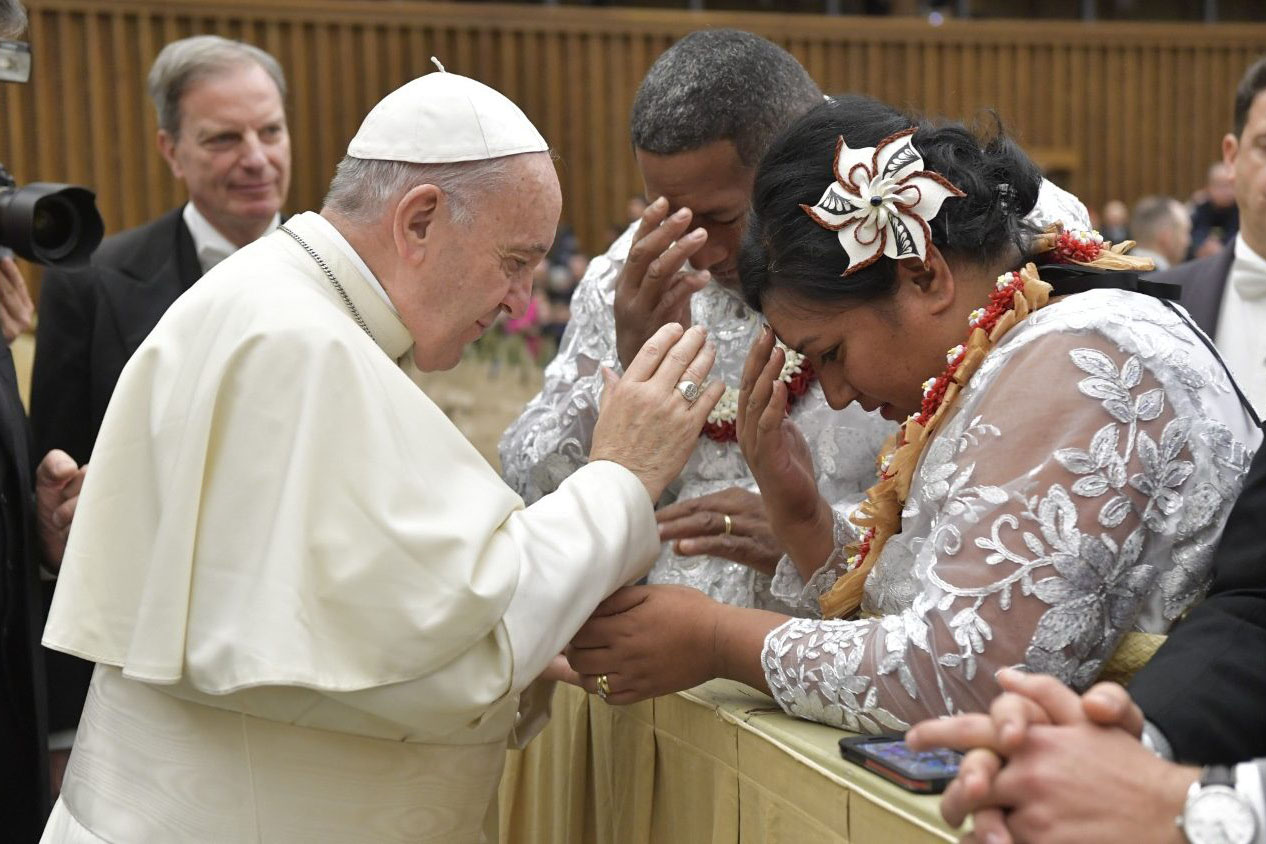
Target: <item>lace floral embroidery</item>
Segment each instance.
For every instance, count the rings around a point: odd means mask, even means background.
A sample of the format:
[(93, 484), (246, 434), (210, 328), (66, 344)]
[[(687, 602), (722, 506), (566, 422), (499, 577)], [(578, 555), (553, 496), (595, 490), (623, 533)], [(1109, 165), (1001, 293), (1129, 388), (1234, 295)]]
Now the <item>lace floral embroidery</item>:
[[(1026, 321), (985, 361), (958, 411), (928, 444), (902, 513), (903, 529), (885, 546), (867, 585), (862, 610), (872, 617), (849, 621), (796, 619), (770, 633), (763, 656), (768, 683), (777, 700), (791, 713), (868, 732), (896, 728), (924, 717), (986, 707), (996, 690), (991, 673), (1002, 665), (1023, 664), (1081, 686), (1091, 682), (1123, 633), (1133, 628), (1158, 633), (1204, 592), (1211, 553), (1260, 437), (1218, 375), (1217, 364), (1160, 304), (1118, 291), (1098, 291), (1055, 304)], [(1014, 412), (998, 396), (1029, 379), (1041, 383), (1048, 403), (1037, 417)], [(1023, 375), (1011, 375), (1011, 361), (1024, 352), (1029, 370)]]

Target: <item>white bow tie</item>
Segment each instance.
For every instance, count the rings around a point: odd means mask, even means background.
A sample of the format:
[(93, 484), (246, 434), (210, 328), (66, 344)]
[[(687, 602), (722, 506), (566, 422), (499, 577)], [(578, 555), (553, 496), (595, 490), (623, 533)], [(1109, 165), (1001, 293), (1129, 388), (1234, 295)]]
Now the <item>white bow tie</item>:
[(198, 251), (198, 255), (199, 263), (205, 267), (204, 272), (208, 272), (219, 263), (232, 254), (232, 250), (226, 250), (217, 245), (205, 244)]
[(1242, 269), (1238, 272), (1233, 273), (1233, 282), (1237, 291), (1241, 297), (1247, 300), (1255, 300), (1266, 298), (1266, 270), (1254, 267)]

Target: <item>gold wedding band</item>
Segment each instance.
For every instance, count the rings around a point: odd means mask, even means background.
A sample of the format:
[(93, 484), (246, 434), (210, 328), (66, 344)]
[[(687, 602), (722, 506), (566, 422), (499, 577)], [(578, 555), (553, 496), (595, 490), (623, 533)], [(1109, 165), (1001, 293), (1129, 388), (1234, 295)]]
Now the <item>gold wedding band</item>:
[(733, 531), (733, 522), (731, 516), (728, 514), (723, 514), (724, 528), (723, 535), (731, 535)]
[(611, 693), (608, 675), (604, 673), (598, 676), (596, 680), (597, 693), (604, 702)]

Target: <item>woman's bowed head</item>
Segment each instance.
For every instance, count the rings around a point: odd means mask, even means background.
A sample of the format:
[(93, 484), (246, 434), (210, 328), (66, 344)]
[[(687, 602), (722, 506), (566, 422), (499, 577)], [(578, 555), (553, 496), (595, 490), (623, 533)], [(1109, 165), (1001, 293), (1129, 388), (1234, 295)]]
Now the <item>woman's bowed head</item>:
[(998, 128), (984, 143), (962, 125), (916, 121), (866, 96), (836, 96), (813, 109), (775, 141), (763, 161), (753, 190), (753, 211), (742, 258), (743, 291), (750, 304), (763, 311), (777, 336), (789, 347), (806, 354), (820, 376), (828, 401), (838, 409), (854, 401), (897, 421), (920, 411), (924, 382), (944, 369), (946, 350), (964, 341), (971, 311), (986, 301), (997, 275), (1018, 265), (1035, 233), (1023, 220), (1036, 203), (1042, 177), (1034, 164)]

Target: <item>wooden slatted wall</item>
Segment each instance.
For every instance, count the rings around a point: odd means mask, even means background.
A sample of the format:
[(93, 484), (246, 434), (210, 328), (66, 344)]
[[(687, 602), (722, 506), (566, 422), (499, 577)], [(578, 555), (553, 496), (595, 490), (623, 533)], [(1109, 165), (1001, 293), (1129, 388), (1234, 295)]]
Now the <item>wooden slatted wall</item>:
[(992, 106), (1040, 160), (1067, 175), (1064, 182), (1091, 204), (1158, 191), (1183, 197), (1200, 184), (1230, 120), (1232, 91), (1243, 69), (1266, 48), (1266, 25), (1139, 25), (1001, 21), (949, 23), (935, 29), (920, 20), (507, 5), (340, 0), (27, 0), (35, 61), (30, 86), (0, 85), (0, 156), (19, 178), (81, 182), (96, 187), (109, 232), (145, 221), (184, 199), (154, 148), (155, 119), (142, 83), (150, 63), (164, 42), (191, 34), (211, 32), (250, 41), (276, 54), (289, 75), (294, 171), (290, 210), (317, 207), (336, 163), (364, 113), (382, 94), (430, 68), (429, 56), (438, 55), (449, 69), (490, 83), (518, 102), (559, 152), (567, 218), (589, 250), (597, 249), (640, 185), (628, 143), (627, 120), (635, 87), (653, 59), (680, 35), (703, 26), (733, 26), (759, 32), (788, 47), (827, 91), (861, 90), (891, 102), (950, 116), (967, 116)]

